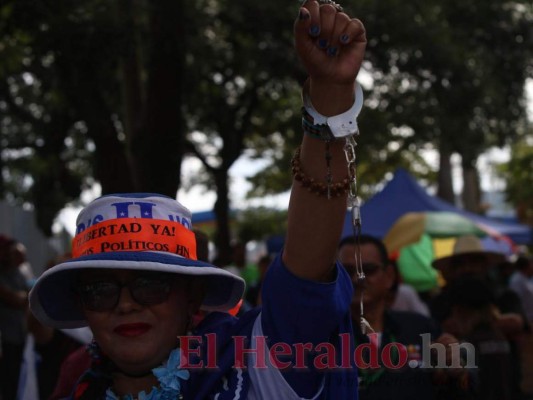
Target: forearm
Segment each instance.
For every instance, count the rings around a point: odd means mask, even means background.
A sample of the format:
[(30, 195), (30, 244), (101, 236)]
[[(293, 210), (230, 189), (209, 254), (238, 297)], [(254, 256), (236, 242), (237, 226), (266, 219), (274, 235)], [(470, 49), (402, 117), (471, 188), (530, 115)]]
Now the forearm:
[[(283, 260), (288, 269), (296, 275), (302, 278), (318, 281), (326, 281), (331, 279), (331, 273), (335, 259), (337, 246), (341, 235), (346, 211), (346, 194), (328, 199), (327, 196), (310, 192), (297, 181), (293, 181), (293, 185), (289, 208), (287, 237)], [(353, 85), (328, 85), (310, 81), (309, 91), (312, 104), (319, 113), (326, 116), (338, 115), (350, 109), (354, 101), (354, 94)], [(302, 171), (309, 177), (313, 178), (317, 181), (326, 183), (326, 176), (328, 172), (326, 161), (326, 142), (305, 136), (303, 140), (300, 158)], [(347, 164), (343, 148), (345, 140), (341, 139), (330, 143), (329, 150), (331, 155), (330, 170), (334, 182), (341, 181), (348, 176)]]
[[(333, 3), (308, 0), (303, 3), (294, 26), (296, 52), (310, 77), (308, 84), (309, 99), (316, 113), (312, 121), (304, 120), (314, 125), (324, 125), (323, 116), (328, 117), (340, 115), (350, 110), (354, 104), (354, 83), (362, 62), (366, 45), (365, 29), (360, 21), (344, 13)], [(317, 190), (322, 193), (312, 193), (298, 181), (294, 179), (289, 208), (287, 237), (283, 256), (283, 260), (288, 269), (298, 277), (318, 281), (327, 281), (332, 279), (332, 273), (336, 252), (342, 229), (346, 208), (346, 193), (328, 198), (323, 190)], [(301, 148), (299, 173), (327, 185), (329, 172), (332, 178), (329, 182), (340, 182), (348, 176), (347, 162), (343, 150), (344, 138), (329, 144), (330, 163), (328, 169), (327, 146), (325, 142), (316, 138), (304, 137)], [(354, 131), (357, 126), (351, 125), (341, 127), (345, 130), (335, 132), (341, 136)], [(357, 118), (357, 110), (351, 118)], [(322, 44), (323, 40), (327, 42), (326, 48)], [(315, 117), (321, 121), (315, 122)]]

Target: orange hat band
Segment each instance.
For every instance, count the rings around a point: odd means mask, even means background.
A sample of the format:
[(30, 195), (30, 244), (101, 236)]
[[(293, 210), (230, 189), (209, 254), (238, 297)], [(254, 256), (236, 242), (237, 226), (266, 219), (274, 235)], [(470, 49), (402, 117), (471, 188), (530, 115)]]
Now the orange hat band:
[(136, 218), (121, 218), (103, 221), (77, 234), (72, 241), (72, 253), (74, 258), (86, 255), (109, 252), (134, 251), (158, 251), (176, 254), (196, 261), (196, 242), (194, 233), (179, 223), (165, 220)]

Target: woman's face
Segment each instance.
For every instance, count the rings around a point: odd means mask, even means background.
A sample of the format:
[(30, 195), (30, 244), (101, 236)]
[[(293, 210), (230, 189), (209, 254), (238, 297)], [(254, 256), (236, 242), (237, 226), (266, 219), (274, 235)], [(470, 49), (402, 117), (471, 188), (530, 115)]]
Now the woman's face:
[[(190, 298), (186, 277), (169, 274), (150, 273), (128, 270), (86, 270), (81, 273), (79, 281), (79, 295), (86, 318), (95, 338), (101, 349), (122, 371), (131, 374), (142, 374), (159, 365), (166, 360), (171, 350), (178, 345), (178, 336), (186, 334), (187, 326), (195, 307)], [(118, 292), (118, 297), (112, 295)], [(168, 296), (160, 293), (168, 293)]]

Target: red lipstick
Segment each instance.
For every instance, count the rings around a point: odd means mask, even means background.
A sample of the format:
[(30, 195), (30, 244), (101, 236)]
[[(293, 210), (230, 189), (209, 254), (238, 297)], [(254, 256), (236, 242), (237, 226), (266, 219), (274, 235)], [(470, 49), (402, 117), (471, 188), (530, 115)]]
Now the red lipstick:
[(146, 323), (131, 323), (129, 324), (123, 324), (115, 327), (113, 331), (117, 334), (124, 337), (134, 337), (139, 336), (151, 329), (151, 325)]

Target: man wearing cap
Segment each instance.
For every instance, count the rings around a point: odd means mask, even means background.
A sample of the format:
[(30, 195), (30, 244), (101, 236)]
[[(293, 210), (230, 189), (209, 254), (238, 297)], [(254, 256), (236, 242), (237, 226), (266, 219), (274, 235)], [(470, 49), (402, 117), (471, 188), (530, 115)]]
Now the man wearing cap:
[[(349, 276), (335, 261), (336, 246), (342, 230), (348, 190), (343, 137), (357, 133), (356, 117), (362, 103), (361, 93), (354, 94), (355, 79), (362, 62), (366, 43), (364, 28), (359, 20), (350, 17), (336, 4), (328, 0), (309, 0), (301, 6), (294, 28), (296, 50), (309, 75), (305, 95), (305, 136), (293, 162), (295, 181), (291, 193), (285, 249), (270, 266), (262, 288), (262, 307), (237, 319), (225, 313), (241, 300), (245, 284), (240, 277), (197, 259), (190, 212), (171, 198), (153, 194), (122, 194), (105, 196), (93, 201), (80, 214), (77, 221), (77, 234), (73, 241), (73, 258), (46, 271), (37, 282), (30, 295), (31, 310), (43, 322), (59, 328), (90, 325), (95, 337), (92, 367), (79, 381), (73, 394), (73, 399), (295, 399), (310, 398), (357, 399), (357, 375), (350, 362), (339, 369), (336, 363), (342, 339), (352, 334), (349, 312), (352, 288)], [(198, 327), (191, 326), (192, 317), (199, 308), (210, 312)], [(319, 349), (330, 351), (322, 358)]]

